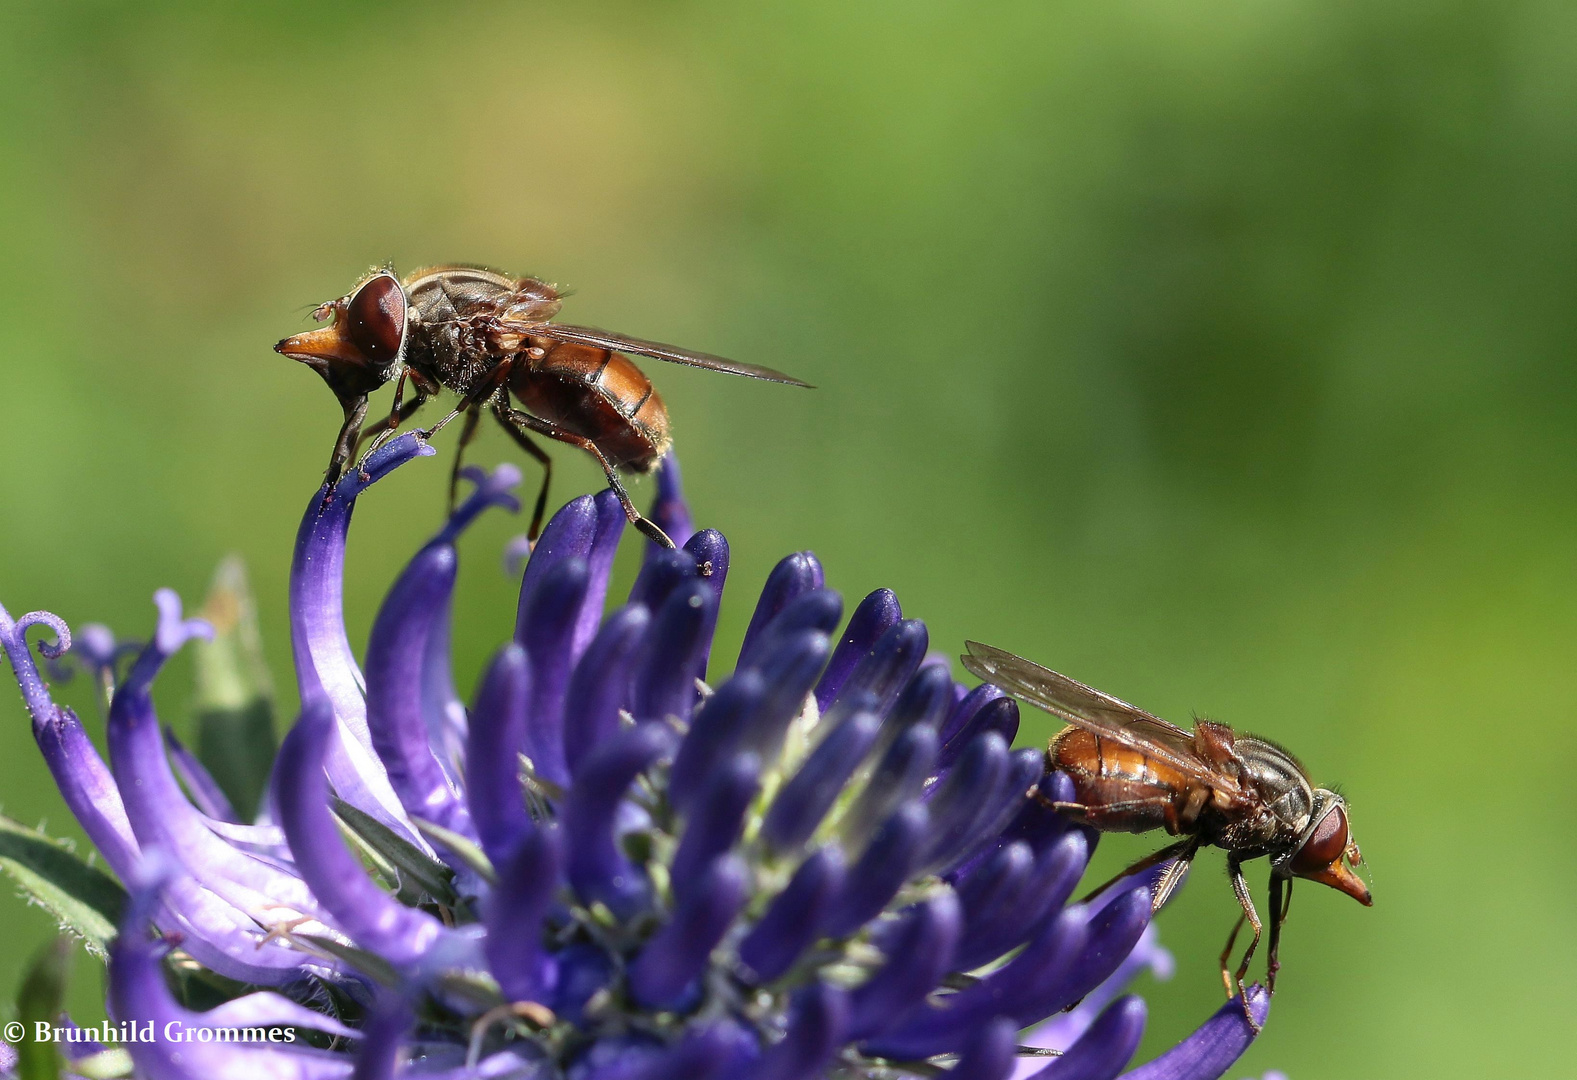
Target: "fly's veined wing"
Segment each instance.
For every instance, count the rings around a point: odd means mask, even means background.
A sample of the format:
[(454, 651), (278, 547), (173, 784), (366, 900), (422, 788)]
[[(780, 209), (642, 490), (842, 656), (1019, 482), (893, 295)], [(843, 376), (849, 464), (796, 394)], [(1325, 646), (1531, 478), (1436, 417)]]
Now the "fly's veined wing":
[(520, 327), (532, 336), (552, 338), (556, 340), (598, 347), (617, 352), (630, 353), (684, 365), (813, 389), (810, 384), (773, 369), (598, 329), (557, 323), (543, 323)]
[(1006, 651), (969, 640), (961, 660), (968, 671), (1075, 726), (1138, 750), (1223, 790), (1232, 792), (1236, 786), (1194, 752), (1192, 733), (1125, 702)]

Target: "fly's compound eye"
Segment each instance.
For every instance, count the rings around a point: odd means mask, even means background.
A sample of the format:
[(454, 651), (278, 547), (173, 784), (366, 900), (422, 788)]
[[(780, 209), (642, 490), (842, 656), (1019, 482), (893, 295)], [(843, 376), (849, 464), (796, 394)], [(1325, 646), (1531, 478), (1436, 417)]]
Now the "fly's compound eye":
[(344, 334), (362, 355), (375, 364), (381, 366), (392, 363), (399, 357), (406, 330), (407, 302), (403, 289), (392, 275), (382, 273), (371, 278), (352, 295), (346, 305), (342, 323)]
[(1307, 876), (1327, 870), (1341, 859), (1349, 847), (1349, 827), (1344, 808), (1338, 803), (1318, 822), (1309, 836), (1290, 861), (1288, 868), (1293, 875)]

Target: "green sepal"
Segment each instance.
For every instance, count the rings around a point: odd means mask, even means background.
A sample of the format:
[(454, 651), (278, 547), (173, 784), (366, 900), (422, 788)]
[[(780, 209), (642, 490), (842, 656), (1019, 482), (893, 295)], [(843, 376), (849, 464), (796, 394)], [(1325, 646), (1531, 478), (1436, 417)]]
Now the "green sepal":
[(337, 797), (332, 797), (331, 808), (344, 826), (386, 863), (398, 871), (403, 881), (407, 880), (438, 903), (453, 908), (459, 905), (460, 899), (453, 887), (453, 870), (430, 856), (371, 816)]
[(103, 959), (114, 936), (127, 899), (126, 891), (107, 873), (79, 859), (65, 842), (56, 840), (0, 814), (0, 866), (30, 899), (52, 913), (61, 929), (81, 939), (89, 951)]
[(462, 835), (431, 822), (412, 816), (412, 822), (424, 836), (448, 849), (486, 882), (496, 885), (497, 879), (495, 870), (489, 858), (477, 844)]
[(228, 556), (218, 566), (200, 615), (215, 627), (213, 639), (194, 641), (195, 669), (194, 717), (196, 754), (244, 822), (253, 820), (265, 791), (277, 746), (272, 685), (263, 656), (255, 605), (240, 557)]
[(59, 1080), (62, 1060), (54, 1041), (33, 1039), (37, 1023), (42, 1022), (52, 1027), (56, 1025), (61, 1012), (72, 953), (70, 941), (63, 936), (56, 938), (37, 953), (20, 985), (17, 1001), (18, 1020), (24, 1025), (24, 1036), (16, 1045), (17, 1058), (16, 1073), (18, 1080)]
[(401, 986), (400, 973), (389, 961), (374, 953), (346, 944), (325, 936), (313, 934), (292, 934), (292, 941), (310, 946), (325, 955), (345, 962), (380, 985), (391, 989)]

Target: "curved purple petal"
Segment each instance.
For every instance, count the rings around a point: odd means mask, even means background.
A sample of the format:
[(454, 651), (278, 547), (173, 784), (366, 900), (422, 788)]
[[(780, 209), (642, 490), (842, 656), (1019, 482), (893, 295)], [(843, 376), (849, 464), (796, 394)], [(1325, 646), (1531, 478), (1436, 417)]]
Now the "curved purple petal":
[(491, 970), (507, 1000), (541, 1002), (547, 1000), (554, 981), (555, 964), (546, 947), (543, 924), (561, 881), (562, 856), (558, 830), (549, 828), (527, 833), (508, 857), (497, 863), (498, 881), (483, 907), (487, 933), (483, 947)]
[(970, 924), (959, 950), (960, 969), (968, 970), (997, 958), (1036, 935), (1047, 919), (1054, 916), (1071, 895), (1086, 867), (1089, 855), (1088, 847), (1082, 835), (1075, 832), (1034, 857), (1034, 863), (1023, 888), (994, 894), (992, 907)]
[(927, 726), (915, 726), (901, 733), (878, 761), (867, 781), (864, 789), (838, 824), (845, 847), (857, 851), (897, 807), (919, 798), (934, 765), (937, 749), (936, 733)]
[[(351, 1068), (348, 1058), (296, 1044), (246, 1044), (176, 1040), (167, 1037), (127, 1044), (140, 1076), (153, 1080), (205, 1080), (221, 1076), (242, 1076), (273, 1080), (327, 1080), (349, 1076)], [(145, 884), (135, 889), (122, 931), (111, 947), (109, 967), (110, 1012), (118, 1020), (150, 1025), (159, 1034), (174, 1031), (193, 1034), (200, 1028), (231, 1025), (222, 1013), (217, 1022), (207, 1014), (194, 1013), (178, 1005), (170, 994), (155, 947), (146, 932), (148, 920), (158, 905), (156, 886)]]
[[(998, 696), (984, 701), (965, 718), (962, 724), (945, 739), (939, 763), (943, 767), (948, 767), (977, 739), (988, 732), (995, 732), (1010, 746), (1019, 728), (1019, 712), (1017, 702), (1010, 697)], [(971, 703), (967, 697), (953, 715)]]
[(708, 642), (701, 661), (701, 669), (698, 677), (704, 680), (717, 620), (728, 572), (730, 551), (727, 541), (721, 532), (714, 529), (706, 529), (695, 533), (681, 546), (696, 562), (699, 579), (711, 588), (714, 594), (710, 620), (702, 636)]
[(1070, 1010), (1056, 1015), (1038, 1025), (1024, 1037), (1026, 1042), (1036, 1047), (1066, 1048), (1081, 1038), (1097, 1017), (1139, 973), (1148, 969), (1158, 981), (1170, 978), (1173, 972), (1173, 957), (1160, 943), (1154, 922), (1147, 928), (1134, 949), (1111, 976)]
[(564, 710), (575, 721), (565, 726), (564, 741), (567, 764), (572, 775), (591, 751), (619, 731), (619, 712), (629, 704), (632, 671), (651, 620), (649, 611), (637, 604), (619, 608), (607, 620), (576, 663), (566, 690)]
[(440, 541), (427, 545), (413, 558), (390, 590), (374, 621), (366, 653), (367, 719), (373, 746), (406, 813), (475, 839), (475, 831), (468, 808), (437, 759), (423, 707), (423, 680), (428, 640), (438, 624), (445, 620), (457, 573), (458, 553), (450, 542)]
[(710, 961), (710, 955), (748, 899), (750, 872), (738, 855), (724, 855), (699, 875), (695, 886), (679, 899), (669, 921), (649, 939), (629, 970), (630, 988), (635, 999), (650, 1008), (675, 1009), (684, 1001)]
[(531, 672), (526, 651), (513, 641), (498, 651), (484, 674), (470, 718), (467, 746), (466, 796), (479, 840), (490, 859), (497, 865), (533, 825), (526, 807), (521, 782), (519, 757), (525, 747)]
[(1032, 1075), (1032, 1080), (1114, 1080), (1137, 1050), (1146, 1023), (1146, 1007), (1142, 1000), (1133, 996), (1125, 996), (1115, 1001), (1097, 1017), (1086, 1032), (1058, 1059)]
[(757, 639), (764, 633), (769, 625), (791, 602), (802, 594), (823, 588), (825, 581), (823, 569), (813, 553), (802, 551), (786, 556), (775, 565), (764, 585), (741, 644), (740, 662), (743, 666)]
[(281, 745), (273, 780), (273, 793), (281, 822), (302, 876), (335, 924), (362, 948), (379, 954), (398, 966), (411, 965), (438, 943), (445, 930), (440, 922), (423, 911), (403, 906), (376, 886), (343, 843), (328, 804), (328, 787), (323, 765), (333, 733), (333, 718), (322, 701), (308, 705)]
[(767, 812), (762, 827), (762, 837), (775, 849), (785, 851), (805, 843), (815, 831), (875, 742), (882, 725), (881, 720), (871, 712), (860, 711), (853, 714), (826, 734), (792, 778), (781, 788)]
[[(538, 776), (561, 786), (569, 782), (569, 770), (565, 760), (564, 705), (572, 660), (576, 619), (590, 584), (589, 563), (576, 556), (555, 561), (539, 576), (529, 597), (522, 600), (523, 621), (516, 637), (530, 658), (532, 674), (525, 749)], [(533, 577), (528, 566), (527, 579)]]
[(945, 1075), (953, 1080), (1004, 1080), (1011, 1075), (1016, 1059), (1016, 1030), (1010, 1021), (998, 1018), (987, 1023), (965, 1047), (958, 1062)]
[(756, 755), (747, 751), (734, 756), (711, 774), (696, 806), (686, 825), (671, 864), (670, 875), (676, 897), (682, 900), (700, 879), (701, 871), (735, 844), (743, 833), (745, 814), (759, 789), (761, 762)]
[(610, 490), (605, 489), (593, 496), (596, 519), (589, 552), (585, 556), (590, 575), (586, 594), (582, 602), (574, 636), (573, 656), (578, 660), (596, 634), (602, 618), (614, 560), (627, 520), (617, 496)]
[(618, 916), (627, 917), (650, 907), (651, 885), (644, 871), (632, 864), (615, 843), (614, 826), (622, 798), (637, 776), (671, 748), (676, 738), (671, 728), (662, 724), (646, 724), (622, 731), (587, 756), (577, 773), (564, 808), (566, 865), (569, 882), (586, 903), (601, 902)]
[(567, 559), (579, 559), (586, 563), (588, 573), (587, 586), (574, 614), (570, 650), (571, 655), (578, 658), (595, 635), (600, 620), (615, 552), (626, 522), (622, 507), (610, 489), (593, 496), (583, 496), (568, 503), (555, 514), (532, 549), (522, 580), (515, 637), (522, 642), (530, 614), (528, 606), (536, 588), (553, 567)]
[[(656, 495), (648, 517), (664, 531), (678, 548), (685, 548), (693, 533), (692, 517), (682, 490), (682, 478), (676, 455), (670, 450), (656, 467)], [(648, 551), (658, 547), (654, 543), (648, 542)]]
[(988, 733), (972, 742), (953, 769), (931, 790), (927, 804), (932, 816), (934, 831), (927, 844), (925, 859), (928, 865), (942, 865), (955, 848), (970, 839), (978, 817), (996, 810), (992, 801), (1007, 778), (1009, 770), (1009, 751), (1006, 743), (994, 733)]
[(848, 1021), (849, 1005), (847, 991), (817, 982), (795, 991), (791, 999), (784, 1033), (745, 1074), (743, 1080), (798, 1080), (815, 1076), (831, 1061), (844, 1036)]
[(859, 858), (849, 870), (843, 890), (831, 905), (823, 924), (823, 931), (830, 936), (839, 937), (852, 933), (881, 912), (893, 898), (916, 866), (929, 824), (929, 817), (924, 807), (916, 803), (905, 803), (883, 824)]
[[(1032, 748), (1022, 748), (1007, 755), (1005, 772), (992, 789), (982, 791), (979, 807), (967, 826), (950, 845), (937, 845), (931, 856), (933, 868), (945, 869), (987, 847), (1019, 813), (1026, 802), (1030, 801), (1044, 770), (1044, 751)], [(991, 731), (987, 737), (994, 739), (1000, 737)]]
[(992, 1018), (1003, 1015), (1016, 1022), (1023, 1009), (1023, 994), (1036, 988), (1036, 984), (1061, 981), (1071, 975), (1088, 938), (1085, 913), (1077, 908), (1067, 909), (1013, 960), (972, 986), (947, 998), (938, 1008), (922, 1004), (870, 1046), (871, 1050), (906, 1061), (958, 1050), (978, 1027)]
[(746, 669), (759, 671), (764, 680), (765, 692), (758, 707), (744, 719), (738, 744), (758, 753), (765, 760), (774, 760), (779, 754), (789, 725), (801, 712), (817, 676), (825, 663), (830, 644), (826, 635), (812, 629), (780, 637), (772, 637), (772, 648), (761, 650), (759, 662)]
[(984, 683), (973, 688), (955, 705), (942, 725), (940, 732), (944, 746), (956, 743), (961, 749), (983, 725), (977, 724), (975, 718), (983, 708), (996, 701), (1007, 699), (1007, 694), (991, 683)]
[(888, 961), (851, 994), (846, 1038), (855, 1042), (879, 1035), (899, 1020), (907, 1010), (922, 1002), (949, 968), (961, 926), (961, 912), (954, 894), (945, 891), (916, 906), (884, 950)]
[(676, 587), (698, 575), (699, 569), (693, 556), (683, 549), (675, 550), (649, 545), (642, 565), (626, 602), (657, 610)]
[[(370, 751), (371, 744), (365, 721), (364, 684), (346, 634), (343, 619), (343, 577), (345, 542), (355, 502), (362, 491), (414, 457), (433, 455), (436, 451), (412, 432), (392, 440), (368, 458), (361, 470), (351, 470), (339, 481), (329, 498), (321, 488), (309, 505), (298, 532), (291, 573), (290, 600), (293, 651), (302, 703), (326, 698), (332, 704), (336, 717)], [(361, 480), (363, 470), (369, 479)]]
[(141, 847), (163, 847), (204, 887), (262, 921), (272, 909), (280, 920), (296, 915), (317, 917), (320, 908), (302, 879), (242, 851), (216, 835), (182, 791), (165, 755), (162, 734), (150, 697), (151, 682), (171, 655), (192, 637), (212, 633), (206, 623), (182, 620), (180, 602), (173, 592), (161, 589), (155, 598), (161, 612), (157, 632), (138, 657), (111, 704), (107, 726), (112, 771), (123, 798), (128, 819)]
[[(1258, 1032), (1245, 1015), (1244, 998), (1239, 996), (1231, 999), (1183, 1041), (1157, 1058), (1123, 1074), (1124, 1080), (1212, 1080), (1223, 1075), (1252, 1043)], [(1247, 1004), (1255, 1024), (1262, 1028), (1268, 1017), (1270, 997), (1258, 983), (1248, 989)]]
[(804, 631), (814, 631), (829, 636), (835, 631), (841, 617), (842, 601), (839, 594), (830, 589), (818, 588), (800, 594), (786, 604), (740, 653), (738, 666), (742, 668), (759, 666), (762, 655), (774, 648), (777, 641), (791, 637)]
[(669, 775), (669, 799), (680, 814), (688, 814), (693, 801), (699, 797), (707, 778), (720, 763), (732, 754), (740, 744), (747, 719), (759, 711), (766, 696), (767, 684), (759, 672), (745, 671), (736, 674), (721, 686), (697, 711), (675, 756)]
[(414, 432), (395, 438), (370, 456), (359, 469), (351, 469), (329, 493), (322, 489), (310, 501), (297, 534), (290, 578), (291, 640), (302, 706), (321, 700), (330, 702), (337, 723), (335, 744), (329, 750), (328, 768), (337, 794), (427, 850), (425, 842), (410, 824), (374, 752), (366, 722), (365, 683), (350, 646), (343, 621), (343, 580), (345, 545), (355, 501), (365, 489), (414, 457), (431, 455), (436, 452)]
[(888, 732), (896, 732), (917, 724), (924, 724), (938, 729), (953, 704), (953, 682), (947, 668), (927, 661), (923, 663), (899, 694), (888, 714), (886, 725)]
[(69, 629), (64, 621), (51, 613), (41, 611), (29, 612), (14, 621), (4, 607), (0, 605), (0, 644), (10, 661), (26, 706), (37, 723), (49, 718), (55, 709), (44, 682), (31, 658), (25, 636), (26, 630), (33, 625), (49, 625), (56, 635), (55, 644), (48, 646), (40, 645), (40, 650), (47, 658), (54, 659), (71, 647), (72, 641)]
[(401, 1051), (401, 1045), (414, 1020), (414, 1014), (410, 1003), (402, 993), (386, 991), (378, 995), (365, 1021), (363, 1042), (355, 1062), (352, 1080), (393, 1080)]
[(182, 743), (167, 725), (164, 730), (165, 745), (171, 766), (194, 804), (204, 815), (217, 821), (235, 823), (239, 822), (239, 818), (227, 797), (206, 768)]
[(833, 902), (841, 893), (845, 880), (845, 864), (841, 849), (834, 845), (817, 850), (803, 862), (785, 887), (766, 909), (761, 918), (739, 945), (739, 957), (758, 984), (772, 981), (784, 974), (806, 949), (816, 941)]
[(828, 663), (815, 691), (819, 709), (825, 713), (849, 676), (885, 633), (902, 618), (901, 607), (895, 594), (890, 589), (878, 589), (866, 596), (856, 608)]
[(716, 619), (716, 594), (708, 584), (694, 579), (676, 587), (656, 612), (632, 672), (631, 693), (631, 712), (638, 722), (662, 720), (670, 716), (688, 722), (698, 695), (695, 683), (700, 674), (710, 647), (710, 633)]
[(827, 708), (829, 716), (843, 704), (864, 695), (872, 696), (877, 711), (885, 715), (891, 708), (903, 688), (916, 673), (925, 657), (928, 646), (928, 633), (924, 623), (917, 620), (901, 620), (887, 629), (871, 649), (854, 667)]

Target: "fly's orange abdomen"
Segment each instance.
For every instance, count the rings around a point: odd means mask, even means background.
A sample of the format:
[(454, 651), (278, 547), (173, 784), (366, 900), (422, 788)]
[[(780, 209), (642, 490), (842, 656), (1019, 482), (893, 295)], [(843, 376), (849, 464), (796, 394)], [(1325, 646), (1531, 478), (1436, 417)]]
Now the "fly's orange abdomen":
[(1054, 738), (1047, 750), (1048, 768), (1064, 772), (1074, 784), (1076, 802), (1091, 809), (1089, 823), (1104, 831), (1145, 832), (1166, 826), (1166, 804), (1179, 799), (1186, 792), (1190, 780), (1177, 770), (1133, 748), (1071, 726)]
[(651, 469), (669, 446), (668, 419), (663, 401), (646, 376), (628, 358), (604, 349), (570, 343), (553, 343), (541, 360), (517, 368), (510, 381), (510, 388), (530, 412), (564, 429), (593, 440), (614, 466), (641, 472)]

